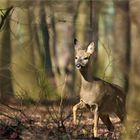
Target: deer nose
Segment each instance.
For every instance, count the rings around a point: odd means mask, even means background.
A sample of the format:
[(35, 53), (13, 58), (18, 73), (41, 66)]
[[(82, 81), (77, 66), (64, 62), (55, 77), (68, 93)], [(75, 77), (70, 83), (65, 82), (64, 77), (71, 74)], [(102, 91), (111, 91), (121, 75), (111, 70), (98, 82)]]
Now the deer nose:
[(79, 69), (81, 68), (81, 66), (78, 62), (78, 64), (76, 64), (76, 68)]

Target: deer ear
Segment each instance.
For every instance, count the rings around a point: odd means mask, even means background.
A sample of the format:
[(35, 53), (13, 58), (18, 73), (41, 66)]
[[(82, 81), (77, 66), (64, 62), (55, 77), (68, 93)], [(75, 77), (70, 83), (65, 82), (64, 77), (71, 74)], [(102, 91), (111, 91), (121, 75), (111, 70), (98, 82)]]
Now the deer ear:
[(92, 54), (93, 54), (94, 50), (95, 52), (95, 47), (94, 42), (91, 42), (88, 47), (87, 49), (87, 53)]
[(79, 42), (76, 40), (78, 39), (74, 39), (74, 47), (76, 50), (80, 48)]
[(78, 41), (76, 40), (78, 39), (74, 38), (74, 45), (76, 45)]

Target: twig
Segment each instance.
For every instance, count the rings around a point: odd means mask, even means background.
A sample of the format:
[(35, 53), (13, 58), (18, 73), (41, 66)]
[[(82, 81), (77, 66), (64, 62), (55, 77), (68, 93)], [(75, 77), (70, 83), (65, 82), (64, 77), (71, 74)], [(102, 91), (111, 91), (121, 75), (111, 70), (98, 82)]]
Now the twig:
[(2, 115), (10, 119), (14, 120), (14, 118), (4, 113), (0, 112), (0, 115)]
[(62, 87), (61, 98), (59, 108), (60, 120), (62, 120), (62, 109), (63, 105), (62, 107), (63, 103), (63, 98), (65, 86), (66, 85), (67, 75), (66, 75), (64, 83), (64, 86)]
[(47, 108), (47, 112), (48, 111), (50, 116), (54, 122), (55, 123), (57, 124), (58, 122), (56, 118), (54, 118), (49, 108)]
[(3, 105), (11, 109), (12, 110), (19, 112), (28, 120), (28, 118), (24, 112), (23, 110), (12, 107), (3, 103), (0, 103)]

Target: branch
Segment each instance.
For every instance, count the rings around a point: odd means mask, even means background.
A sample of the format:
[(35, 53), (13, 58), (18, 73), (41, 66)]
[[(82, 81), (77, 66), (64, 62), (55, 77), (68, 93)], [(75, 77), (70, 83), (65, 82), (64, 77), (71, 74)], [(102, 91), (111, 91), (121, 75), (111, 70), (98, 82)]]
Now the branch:
[(5, 11), (5, 15), (2, 11), (3, 15), (1, 15), (0, 30), (1, 30), (6, 20), (10, 13), (10, 12), (13, 8), (13, 6), (12, 6), (8, 8), (7, 7), (6, 13)]
[[(26, 115), (22, 109), (15, 108), (3, 103), (0, 103), (0, 105), (2, 105), (10, 109), (16, 111), (21, 113), (19, 114), (21, 114), (27, 119), (25, 120), (29, 120), (28, 116)], [(1, 114), (6, 116), (6, 115), (1, 112)], [(9, 116), (9, 118), (10, 118), (10, 117)]]

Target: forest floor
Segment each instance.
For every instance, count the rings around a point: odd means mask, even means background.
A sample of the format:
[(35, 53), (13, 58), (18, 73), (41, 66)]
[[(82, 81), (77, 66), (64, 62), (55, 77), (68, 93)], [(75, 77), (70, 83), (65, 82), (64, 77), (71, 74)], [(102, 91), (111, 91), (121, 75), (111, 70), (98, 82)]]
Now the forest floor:
[[(84, 111), (84, 113), (79, 112), (77, 116), (79, 121), (77, 125), (73, 125), (72, 120), (72, 106), (75, 104), (66, 104), (60, 107), (60, 103), (50, 103), (45, 105), (41, 105), (39, 102), (38, 104), (22, 105), (24, 104), (18, 105), (14, 104), (6, 105), (1, 104), (0, 107), (0, 140), (12, 139), (21, 140), (92, 140), (97, 139), (93, 137), (92, 131), (94, 123), (93, 118), (94, 117), (92, 113), (88, 111)], [(99, 122), (99, 137), (98, 139), (103, 140), (116, 140), (120, 137), (121, 133), (121, 125), (118, 118), (112, 116), (111, 119), (115, 127), (114, 135), (107, 130), (105, 125), (100, 121)]]

